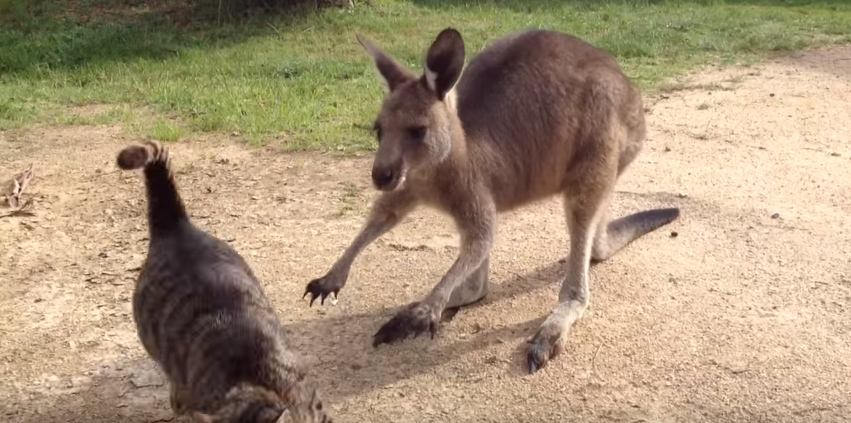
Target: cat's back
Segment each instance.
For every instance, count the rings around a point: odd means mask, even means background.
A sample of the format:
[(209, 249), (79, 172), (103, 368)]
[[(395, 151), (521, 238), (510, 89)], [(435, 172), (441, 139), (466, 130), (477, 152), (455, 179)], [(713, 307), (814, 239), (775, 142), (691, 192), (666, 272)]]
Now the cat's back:
[(147, 260), (143, 268), (133, 296), (134, 317), (144, 348), (168, 369), (181, 367), (168, 361), (183, 362), (199, 336), (210, 336), (209, 332), (224, 329), (223, 320), (230, 316), (268, 311), (270, 306), (256, 278), (242, 257), (225, 243), (191, 226), (187, 226), (173, 236), (160, 238), (151, 243)]

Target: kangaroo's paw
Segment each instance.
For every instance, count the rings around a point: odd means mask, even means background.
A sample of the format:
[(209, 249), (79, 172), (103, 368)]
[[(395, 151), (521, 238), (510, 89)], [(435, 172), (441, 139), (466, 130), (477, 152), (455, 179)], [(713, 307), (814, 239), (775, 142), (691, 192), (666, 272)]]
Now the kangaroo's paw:
[(564, 342), (562, 329), (556, 325), (545, 322), (543, 326), (539, 329), (531, 340), (530, 345), (527, 351), (527, 361), (530, 373), (534, 373), (543, 368), (552, 360), (564, 351)]
[(414, 302), (395, 315), (392, 319), (383, 325), (374, 336), (373, 344), (374, 348), (383, 343), (391, 343), (405, 339), (412, 335), (415, 339), (424, 332), (429, 331), (432, 339), (437, 331), (442, 311), (427, 303), (423, 302)]
[(316, 299), (320, 298), (320, 304), (324, 306), (324, 302), (329, 295), (333, 293), (335, 298), (337, 298), (339, 292), (345, 284), (348, 275), (339, 275), (333, 272), (330, 272), (323, 277), (312, 280), (307, 284), (306, 289), (303, 295), (303, 300), (308, 294), (311, 296), (309, 305), (312, 306)]

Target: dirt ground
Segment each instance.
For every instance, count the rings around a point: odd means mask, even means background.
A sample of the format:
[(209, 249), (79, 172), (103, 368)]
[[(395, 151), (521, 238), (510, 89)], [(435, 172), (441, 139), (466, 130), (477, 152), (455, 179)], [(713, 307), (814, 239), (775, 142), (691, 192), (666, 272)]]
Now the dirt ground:
[[(493, 292), (484, 303), (461, 312), (430, 341), (427, 337), (373, 349), (370, 336), (401, 306), (424, 295), (449, 267), (457, 252), (457, 239), (449, 219), (423, 209), (367, 250), (356, 263), (338, 304), (309, 308), (301, 298), (306, 282), (323, 274), (357, 232), (374, 194), (369, 182), (370, 157), (342, 160), (316, 154), (284, 154), (275, 148), (251, 149), (229, 140), (190, 140), (171, 147), (180, 187), (196, 224), (233, 244), (253, 266), (299, 351), (306, 357), (337, 422), (839, 422), (851, 419), (851, 135), (851, 47), (806, 52), (755, 66), (705, 70), (669, 87), (669, 93), (647, 99), (650, 137), (645, 150), (619, 184), (615, 215), (652, 207), (681, 206), (681, 220), (638, 241), (592, 271), (591, 309), (571, 333), (565, 353), (543, 371), (530, 377), (524, 370), (525, 343), (554, 304), (567, 251), (567, 235), (560, 202), (554, 199), (502, 216), (492, 261)], [(63, 127), (0, 134), (0, 174), (4, 179), (35, 162), (36, 176), (26, 196), (35, 200), (36, 216), (0, 218), (0, 420), (11, 423), (72, 422), (156, 422), (172, 420), (164, 381), (137, 341), (130, 312), (131, 290), (146, 249), (145, 201), (139, 177), (114, 171), (114, 154), (133, 139), (116, 127)]]

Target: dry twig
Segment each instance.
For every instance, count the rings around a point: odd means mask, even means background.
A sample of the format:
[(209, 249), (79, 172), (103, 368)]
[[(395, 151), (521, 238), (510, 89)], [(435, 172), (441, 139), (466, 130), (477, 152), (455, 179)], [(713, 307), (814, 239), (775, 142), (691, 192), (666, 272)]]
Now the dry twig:
[(599, 353), (604, 344), (605, 343), (601, 343), (596, 350), (594, 355), (592, 359), (592, 373), (595, 373), (596, 371), (596, 360)]
[(20, 205), (20, 200), (24, 191), (34, 176), (34, 169), (33, 171), (34, 164), (30, 164), (24, 171), (13, 176), (11, 180), (7, 182), (3, 188), (3, 193), (10, 207), (18, 209), (24, 207)]
[(0, 215), (0, 218), (12, 217), (23, 216), (34, 216), (35, 214), (33, 211), (34, 201), (31, 199), (25, 202), (20, 208), (6, 214)]

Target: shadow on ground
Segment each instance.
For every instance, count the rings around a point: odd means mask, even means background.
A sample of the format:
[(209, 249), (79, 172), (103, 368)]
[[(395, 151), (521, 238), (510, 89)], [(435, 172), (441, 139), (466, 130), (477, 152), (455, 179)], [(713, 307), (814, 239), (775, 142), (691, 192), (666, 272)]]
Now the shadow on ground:
[[(186, 2), (123, 0), (77, 0), (66, 3), (37, 1), (27, 9), (14, 12), (0, 10), (0, 45), (4, 45), (4, 54), (0, 56), (0, 73), (23, 73), (37, 69), (66, 70), (98, 63), (138, 59), (165, 60), (178, 56), (182, 50), (219, 48), (240, 43), (257, 36), (286, 33), (291, 25), (308, 16), (317, 13), (316, 0), (284, 0), (277, 2), (286, 5), (272, 8), (263, 8), (264, 2), (257, 0), (204, 1)], [(219, 9), (219, 4), (246, 3), (231, 9)], [(23, 0), (7, 0), (14, 3)]]
[[(431, 340), (424, 336), (393, 345), (374, 348), (370, 345), (372, 330), (392, 316), (394, 309), (382, 309), (375, 313), (320, 318), (286, 325), (285, 329), (292, 338), (292, 346), (298, 350), (315, 352), (311, 358), (311, 375), (319, 385), (323, 396), (331, 403), (379, 389), (407, 380), (496, 343), (515, 342), (517, 338), (529, 337), (545, 317), (479, 332), (460, 341), (437, 346), (438, 340)], [(0, 415), (5, 415), (9, 423), (40, 423), (44, 421), (78, 422), (82, 423), (108, 421), (118, 423), (145, 423), (167, 421), (184, 422), (173, 418), (168, 399), (168, 383), (153, 362), (146, 358), (136, 358), (117, 363), (104, 363), (93, 375), (45, 385), (29, 395), (30, 404), (25, 408), (9, 402), (0, 405)], [(562, 260), (502, 283), (493, 283), (491, 296), (470, 308), (480, 307), (522, 294), (538, 290), (558, 280), (564, 266)], [(522, 358), (525, 353), (525, 342), (520, 342), (509, 368), (509, 377), (524, 377), (526, 373)], [(440, 332), (454, 331), (445, 322)], [(368, 366), (381, 366), (380, 371), (369, 371)]]
[[(606, 5), (628, 5), (637, 7), (671, 3), (671, 0), (615, 0), (604, 2), (593, 0), (567, 0), (555, 3), (550, 0), (409, 0), (416, 5), (439, 9), (445, 9), (451, 7), (492, 6), (508, 9), (517, 12), (526, 12), (539, 11), (553, 8), (553, 4), (564, 5), (569, 5), (573, 8), (580, 9), (594, 9)], [(783, 7), (804, 7), (837, 10), (841, 8), (845, 10), (851, 9), (851, 4), (844, 0), (726, 0), (722, 4), (731, 5)], [(718, 0), (679, 0), (675, 2), (685, 5), (710, 6), (718, 4)]]
[[(42, 1), (6, 0), (11, 4), (34, 3), (27, 9), (13, 13), (5, 10), (6, 17), (0, 16), (0, 45), (4, 45), (5, 54), (0, 57), (0, 75), (48, 69), (63, 70), (105, 62), (139, 59), (166, 60), (178, 56), (183, 50), (217, 48), (241, 43), (254, 37), (286, 34), (300, 20), (317, 13), (317, 5), (331, 6), (347, 2), (339, 0), (242, 0), (181, 2), (128, 0), (80, 0), (58, 3)], [(413, 4), (426, 8), (446, 10), (458, 7), (481, 6), (497, 7), (521, 13), (541, 12), (555, 7), (550, 0), (409, 0)], [(839, 10), (851, 10), (851, 3), (844, 0), (727, 0), (724, 4)], [(568, 0), (559, 5), (568, 4), (577, 10), (591, 10), (601, 7), (599, 2), (591, 0)], [(667, 3), (669, 0), (614, 0), (614, 4), (622, 3), (639, 7)], [(685, 5), (713, 5), (715, 0), (679, 0)], [(371, 7), (368, 2), (355, 2), (358, 8)], [(269, 7), (280, 4), (284, 7)]]
[[(531, 336), (544, 317), (516, 324), (498, 327), (493, 330), (483, 330), (456, 342), (439, 342), (437, 338), (445, 334), (459, 335), (453, 324), (466, 310), (482, 307), (519, 295), (536, 291), (558, 281), (565, 268), (561, 261), (501, 283), (494, 281), (490, 295), (484, 300), (459, 311), (451, 321), (443, 323), (435, 340), (430, 340), (426, 334), (415, 339), (410, 338), (400, 343), (373, 348), (371, 344), (373, 333), (393, 315), (402, 304), (370, 314), (327, 316), (313, 320), (300, 322), (289, 325), (285, 328), (292, 336), (299, 351), (314, 351), (320, 362), (312, 366), (312, 371), (331, 400), (360, 395), (369, 391), (383, 388), (414, 377), (496, 343), (510, 342), (519, 338)], [(509, 367), (511, 377), (525, 376), (525, 371), (522, 351), (517, 351)], [(366, 380), (359, 376), (361, 369), (365, 370), (370, 366), (380, 366), (382, 371), (363, 371), (372, 377)]]
[(815, 71), (834, 76), (847, 81), (851, 81), (851, 52), (846, 48), (839, 47), (837, 48), (829, 48), (814, 52), (810, 52), (805, 56), (802, 54), (796, 54), (795, 57), (788, 57), (780, 59), (781, 62), (788, 63), (794, 62), (794, 66), (811, 69)]

